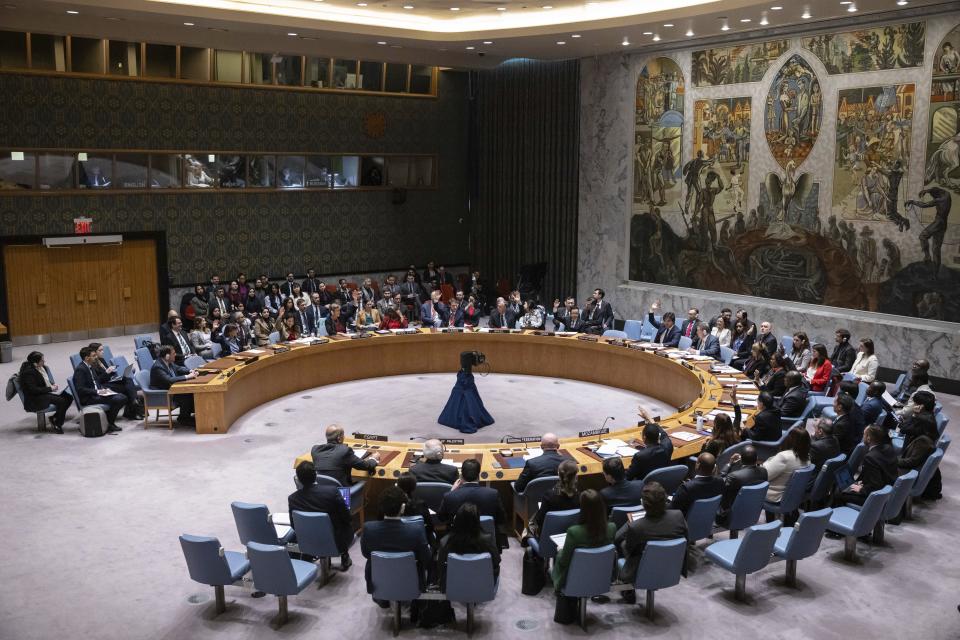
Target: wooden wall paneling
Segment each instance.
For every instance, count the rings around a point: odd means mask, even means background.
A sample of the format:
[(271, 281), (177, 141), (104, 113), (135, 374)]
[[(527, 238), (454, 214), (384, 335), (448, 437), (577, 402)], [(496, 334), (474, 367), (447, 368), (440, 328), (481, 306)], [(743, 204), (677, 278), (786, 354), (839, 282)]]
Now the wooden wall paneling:
[(87, 329), (93, 329), (112, 327), (118, 327), (123, 325), (121, 305), (121, 245), (92, 245), (83, 247), (85, 251), (83, 281), (86, 292)]
[(120, 304), (122, 323), (127, 326), (159, 322), (160, 315), (157, 285), (157, 265), (156, 242), (151, 239), (142, 239), (138, 240), (125, 240), (121, 248)]
[(50, 334), (51, 330), (51, 315), (52, 303), (47, 277), (44, 249), (41, 245), (6, 245), (3, 250), (3, 254), (10, 335), (14, 336)]
[(48, 270), (48, 301), (51, 317), (51, 333), (61, 333), (85, 331), (88, 327), (86, 308), (87, 289), (84, 276), (86, 269), (84, 262), (88, 257), (85, 251), (88, 247), (80, 246), (70, 247), (40, 248), (45, 257)]

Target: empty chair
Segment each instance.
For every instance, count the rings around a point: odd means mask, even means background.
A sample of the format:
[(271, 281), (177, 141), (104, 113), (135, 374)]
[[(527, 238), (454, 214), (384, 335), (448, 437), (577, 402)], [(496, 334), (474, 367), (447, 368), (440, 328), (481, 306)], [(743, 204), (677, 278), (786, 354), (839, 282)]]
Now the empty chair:
[(546, 514), (540, 534), (538, 538), (529, 538), (531, 551), (548, 562), (557, 556), (558, 550), (551, 536), (567, 532), (568, 528), (579, 522), (580, 512), (579, 508), (560, 511), (551, 511)]
[(781, 337), (781, 344), (783, 352), (788, 355), (792, 353), (793, 347), (793, 341), (792, 336), (786, 335)]
[(625, 339), (628, 337), (626, 332), (618, 330), (612, 329), (608, 329), (603, 332), (602, 337), (606, 338), (610, 338)]
[(781, 526), (779, 520), (768, 523), (754, 525), (748, 528), (742, 539), (731, 539), (717, 542), (706, 548), (706, 556), (717, 565), (736, 575), (735, 588), (735, 599), (743, 601), (745, 597), (745, 576), (760, 570), (769, 563)]
[(235, 501), (231, 505), (239, 538), (242, 544), (247, 545), (251, 542), (255, 542), (267, 545), (284, 545), (294, 539), (294, 530), (289, 527), (278, 527), (272, 524), (267, 506), (263, 504), (255, 504)]
[(150, 369), (142, 369), (135, 374), (135, 380), (142, 392), (144, 400), (144, 427), (147, 428), (149, 424), (150, 410), (156, 411), (155, 422), (159, 422), (160, 418), (160, 412), (165, 410), (169, 429), (173, 429), (172, 410), (169, 401), (169, 395), (167, 390), (152, 388), (150, 384)]
[(149, 350), (143, 347), (135, 349), (135, 358), (138, 368), (143, 371), (149, 371), (153, 365), (154, 359)]
[(642, 326), (640, 340), (643, 341), (651, 341), (655, 338), (657, 330), (653, 324), (649, 322), (649, 319), (645, 317), (642, 322)]
[(146, 343), (153, 342), (153, 335), (140, 335), (134, 337), (134, 344), (135, 350), (145, 347)]
[(611, 590), (612, 579), (616, 558), (616, 552), (613, 543), (599, 547), (575, 549), (572, 555), (565, 583), (560, 592), (566, 597), (579, 598), (579, 618), (581, 628), (586, 632), (586, 604), (588, 599), (594, 596), (604, 595)]
[(774, 547), (773, 553), (786, 560), (786, 581), (789, 586), (795, 586), (797, 561), (812, 556), (819, 548), (832, 512), (831, 508), (825, 508), (820, 510), (806, 512), (801, 515), (795, 526), (782, 528)]
[(778, 515), (780, 519), (786, 521), (787, 516), (798, 510), (812, 481), (815, 468), (811, 463), (792, 472), (779, 502), (764, 500), (763, 508), (768, 512)]
[(661, 484), (668, 496), (674, 494), (689, 473), (689, 468), (685, 465), (672, 465), (649, 472), (643, 479), (644, 484), (655, 481)]
[[(537, 503), (542, 501), (553, 489), (560, 477), (554, 475), (537, 478), (529, 482), (521, 493), (515, 489), (515, 483), (511, 483), (514, 495), (514, 517), (513, 526), (519, 538), (537, 507)], [(516, 525), (519, 519), (519, 527)]]
[(937, 448), (927, 459), (921, 468), (917, 479), (909, 493), (905, 507), (905, 515), (907, 519), (912, 519), (913, 500), (922, 496), (938, 468), (944, 454), (944, 450)]
[(75, 354), (70, 354), (69, 358), (71, 365), (71, 371), (76, 370), (79, 365), (81, 364), (82, 360), (78, 353), (73, 353)]
[(828, 504), (831, 493), (835, 483), (835, 478), (836, 472), (846, 461), (846, 455), (841, 453), (836, 457), (826, 460), (823, 464), (819, 472), (816, 476), (807, 498), (807, 502), (814, 508)]
[(942, 436), (944, 433), (946, 427), (949, 423), (950, 419), (945, 413), (941, 411), (935, 415), (936, 425), (937, 425), (938, 435)]
[(714, 522), (721, 500), (721, 496), (719, 495), (714, 497), (701, 499), (694, 501), (689, 510), (686, 517), (687, 525), (687, 540), (691, 543), (696, 543), (698, 540), (712, 536)]
[(735, 354), (734, 350), (728, 347), (720, 346), (720, 359), (724, 364), (729, 365), (733, 358)]
[(851, 453), (848, 463), (848, 465), (851, 475), (854, 476), (858, 473), (863, 463), (863, 460), (867, 452), (867, 445), (862, 442), (859, 442)]
[(443, 497), (452, 490), (452, 484), (440, 482), (418, 482), (412, 496), (421, 501), (429, 508), (435, 512), (439, 512)]
[(683, 350), (687, 350), (692, 346), (693, 342), (692, 338), (685, 336), (681, 336), (678, 345), (678, 349)]
[[(363, 511), (364, 503), (364, 495), (365, 481), (355, 481), (350, 487), (350, 501), (349, 508), (351, 515), (355, 514), (359, 515), (361, 527), (364, 521)], [(329, 476), (322, 474), (317, 474), (316, 481), (317, 485), (329, 485), (339, 487), (343, 486), (338, 480)]]
[(615, 506), (611, 509), (610, 520), (615, 525), (618, 530), (622, 526), (628, 521), (629, 515), (631, 513), (639, 511), (643, 511), (644, 507), (641, 503), (636, 505), (626, 506)]
[[(681, 577), (686, 553), (687, 541), (682, 538), (646, 542), (637, 570), (634, 582), (614, 585), (611, 590), (618, 591), (641, 589), (646, 591), (645, 616), (652, 621), (654, 617), (654, 597), (655, 591), (677, 585)], [(621, 568), (625, 563), (625, 559), (619, 559), (618, 564)]]
[(275, 344), (279, 342), (280, 336), (279, 332), (275, 331), (269, 334), (268, 339), (268, 344)]
[(872, 493), (868, 496), (860, 509), (855, 509), (849, 506), (839, 507), (833, 510), (827, 529), (845, 537), (844, 558), (849, 561), (855, 560), (857, 538), (869, 534), (882, 515), (884, 507), (892, 492), (892, 486), (888, 485), (883, 488)]
[(473, 626), (474, 610), (476, 604), (494, 600), (498, 589), (498, 582), (494, 577), (492, 559), (490, 553), (468, 554), (458, 554), (452, 553), (447, 556), (446, 579), (446, 595), (448, 600), (465, 604), (467, 609), (467, 629), (468, 635), (472, 635)]
[(376, 600), (389, 602), (392, 613), (393, 635), (398, 635), (400, 626), (401, 613), (400, 604), (404, 602), (416, 600), (421, 594), (416, 560), (413, 552), (392, 552), (374, 551), (371, 555), (371, 579), (373, 586), (372, 597)]
[(731, 539), (737, 539), (739, 530), (755, 525), (759, 518), (769, 485), (768, 481), (758, 484), (741, 487), (731, 507), (728, 525)]
[(312, 512), (292, 511), (290, 515), (297, 540), (297, 544), (300, 552), (318, 558), (320, 562), (321, 584), (327, 584), (330, 575), (331, 558), (341, 556), (336, 544), (333, 525), (329, 515), (321, 512)]
[(641, 340), (643, 325), (642, 321), (634, 320), (626, 320), (624, 326), (624, 331), (628, 339), (635, 340)]
[(200, 356), (195, 354), (190, 354), (192, 355), (186, 357), (184, 361), (184, 366), (189, 369), (197, 369), (204, 366), (206, 362), (206, 360)]
[(194, 581), (214, 587), (216, 599), (216, 613), (222, 613), (225, 609), (224, 587), (238, 582), (250, 569), (250, 563), (243, 552), (225, 551), (217, 538), (184, 534), (179, 537), (181, 546), (187, 565), (190, 577)]
[[(878, 544), (883, 542), (885, 535), (885, 526), (886, 522), (900, 523), (900, 517), (910, 493), (919, 475), (918, 470), (911, 470), (896, 479), (890, 496), (885, 505), (882, 513), (873, 530), (873, 543)], [(851, 504), (851, 508), (858, 509), (859, 505)]]
[(279, 601), (279, 625), (286, 623), (288, 617), (287, 596), (298, 594), (316, 579), (318, 569), (314, 564), (300, 560), (291, 559), (283, 546), (266, 544), (251, 541), (247, 544), (248, 554), (253, 575), (254, 587), (259, 591), (277, 596)]
[(129, 365), (128, 361), (124, 356), (120, 355), (112, 358), (110, 362), (116, 367), (119, 374), (122, 374)]
[(211, 351), (211, 359), (218, 359), (222, 352), (222, 346), (217, 342), (213, 342), (210, 347)]

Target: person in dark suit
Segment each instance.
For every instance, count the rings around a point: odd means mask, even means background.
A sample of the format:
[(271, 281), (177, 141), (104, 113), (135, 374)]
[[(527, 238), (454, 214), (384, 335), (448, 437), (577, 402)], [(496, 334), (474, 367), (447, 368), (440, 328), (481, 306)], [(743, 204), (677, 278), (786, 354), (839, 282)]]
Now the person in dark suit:
[(569, 295), (561, 306), (560, 299), (555, 299), (553, 305), (552, 310), (554, 327), (554, 331), (563, 331), (562, 326), (566, 326), (571, 310), (576, 307), (575, 297)]
[(578, 464), (570, 459), (565, 459), (557, 469), (559, 480), (551, 492), (547, 494), (541, 502), (537, 512), (528, 524), (528, 531), (522, 543), (526, 547), (526, 538), (530, 537), (539, 538), (547, 514), (554, 511), (565, 511), (579, 508), (579, 493), (577, 485)]
[(498, 579), (500, 567), (500, 551), (494, 536), (485, 533), (481, 527), (479, 513), (475, 504), (467, 502), (460, 505), (454, 517), (449, 531), (440, 542), (437, 561), (437, 572), (440, 578), (441, 590), (445, 590), (447, 562), (449, 554), (469, 554), (490, 553), (494, 579)]
[(744, 318), (740, 318), (740, 311), (738, 311), (738, 317), (733, 326), (733, 330), (730, 347), (734, 352), (730, 365), (735, 368), (742, 371), (746, 363), (750, 358), (752, 354), (752, 348), (756, 338), (756, 327), (748, 320)]
[(760, 390), (769, 392), (774, 398), (783, 396), (786, 390), (785, 381), (786, 374), (789, 372), (792, 362), (786, 355), (778, 352), (771, 355), (768, 362), (769, 366), (768, 372), (761, 376), (758, 370), (755, 380)]
[(898, 459), (898, 467), (906, 470), (913, 469), (920, 470), (927, 459), (935, 450), (939, 436), (935, 420), (932, 415), (921, 413), (913, 416), (913, 426), (917, 434), (912, 437), (909, 444), (905, 444)]
[(300, 331), (300, 335), (305, 336), (316, 335), (317, 331), (318, 318), (317, 311), (313, 305), (308, 306), (303, 298), (296, 299), (297, 310), (294, 315), (295, 321)]
[(221, 346), (222, 352), (221, 357), (239, 353), (243, 350), (239, 337), (239, 329), (236, 324), (230, 323), (224, 326), (220, 334), (215, 341)]
[(564, 325), (563, 331), (566, 331), (578, 333), (584, 332), (586, 326), (581, 317), (580, 308), (574, 307), (569, 310), (569, 315), (566, 316), (563, 323)]
[[(626, 523), (616, 532), (615, 542), (625, 558), (625, 562), (619, 573), (620, 581), (633, 584), (638, 567), (647, 543), (651, 541), (668, 540), (687, 537), (687, 527), (684, 514), (680, 510), (667, 509), (667, 495), (662, 485), (655, 481), (642, 486), (642, 502), (645, 512), (644, 517)], [(624, 591), (622, 597), (628, 603), (635, 602), (635, 591)]]
[(405, 282), (400, 285), (400, 292), (403, 303), (408, 309), (408, 317), (415, 321), (419, 321), (420, 307), (424, 297), (422, 287), (416, 281), (416, 275), (408, 273)]
[(329, 309), (330, 313), (324, 319), (324, 325), (328, 336), (332, 336), (338, 333), (346, 333), (346, 328), (344, 320), (341, 314), (341, 308), (338, 302), (334, 302), (329, 305)]
[[(402, 520), (407, 501), (406, 496), (401, 489), (395, 486), (389, 486), (381, 493), (379, 504), (383, 520), (365, 522), (361, 537), (361, 553), (367, 560), (365, 568), (365, 578), (368, 594), (374, 593), (372, 578), (372, 555), (373, 551), (396, 552), (413, 552), (416, 558), (419, 582), (421, 591), (425, 590), (427, 573), (432, 557), (431, 551), (427, 541), (424, 527), (416, 523), (409, 523)], [(388, 606), (387, 602), (376, 601), (378, 605), (384, 608)]]
[(497, 490), (479, 485), (480, 463), (474, 459), (467, 459), (461, 466), (461, 477), (454, 486), (453, 490), (444, 496), (438, 514), (439, 519), (443, 522), (450, 523), (462, 504), (469, 502), (475, 504), (479, 514), (493, 517), (497, 532), (497, 542), (502, 547), (506, 547), (506, 537), (500, 532), (506, 521), (506, 516)]
[(458, 480), (459, 472), (455, 466), (441, 463), (444, 450), (443, 444), (437, 439), (431, 439), (424, 442), (422, 454), (422, 461), (411, 466), (409, 470), (419, 482), (444, 482), (452, 485)]
[(94, 370), (94, 365), (97, 358), (95, 349), (88, 346), (81, 349), (80, 354), (82, 361), (74, 372), (73, 380), (81, 406), (96, 405), (100, 404), (108, 407), (105, 411), (108, 423), (108, 433), (123, 430), (115, 424), (118, 413), (126, 404), (126, 397), (111, 390), (101, 385)]
[(161, 336), (161, 344), (166, 344), (174, 347), (176, 356), (174, 361), (179, 365), (183, 365), (184, 361), (186, 357), (195, 353), (191, 345), (188, 337), (183, 331), (183, 324), (180, 317), (172, 317), (166, 322), (167, 330)]
[(181, 316), (179, 314), (175, 309), (170, 309), (167, 314), (167, 317), (165, 321), (159, 325), (158, 333), (162, 345), (170, 332), (170, 321)]
[(347, 571), (353, 563), (348, 552), (354, 537), (350, 514), (342, 496), (336, 487), (329, 485), (317, 485), (315, 468), (311, 462), (303, 461), (296, 467), (296, 476), (302, 487), (288, 496), (288, 510), (292, 515), (293, 511), (328, 514), (333, 527), (335, 543), (341, 555), (341, 571)]
[(779, 403), (779, 408), (782, 416), (787, 417), (796, 417), (802, 415), (807, 403), (807, 390), (803, 383), (803, 377), (800, 371), (790, 371), (785, 374), (784, 379), (785, 391)]
[(903, 438), (903, 447), (906, 448), (915, 438), (920, 436), (924, 431), (927, 421), (931, 421), (936, 424), (934, 411), (936, 402), (934, 394), (928, 391), (921, 390), (914, 393), (910, 400), (911, 410), (907, 416), (903, 418), (898, 428), (899, 433)]
[(755, 342), (760, 343), (768, 356), (777, 353), (779, 350), (779, 341), (773, 333), (772, 323), (768, 321), (764, 321), (759, 324), (760, 330)]
[(817, 425), (811, 444), (810, 461), (815, 467), (815, 471), (817, 474), (826, 461), (837, 456), (841, 453), (840, 445), (837, 439), (834, 435), (834, 425), (825, 419), (819, 419)]
[(753, 427), (742, 430), (742, 438), (763, 442), (780, 440), (783, 430), (780, 410), (776, 407), (772, 397), (769, 392), (763, 391), (758, 395), (757, 410), (753, 417), (754, 423)]
[(651, 471), (671, 465), (672, 451), (672, 443), (668, 436), (658, 424), (648, 421), (643, 430), (643, 447), (633, 455), (630, 466), (627, 471), (626, 476), (627, 480), (643, 480)]
[(316, 473), (328, 476), (338, 481), (343, 487), (352, 485), (351, 470), (354, 469), (372, 474), (380, 460), (379, 453), (374, 453), (362, 459), (356, 455), (353, 449), (343, 443), (344, 437), (343, 428), (337, 424), (331, 424), (325, 428), (326, 443), (315, 445), (311, 451), (311, 455)]
[(593, 290), (593, 297), (595, 301), (595, 311), (593, 316), (599, 323), (601, 328), (600, 333), (604, 330), (613, 328), (614, 320), (614, 313), (611, 304), (605, 300), (605, 291), (599, 287)]
[(285, 281), (280, 285), (280, 289), (281, 293), (284, 297), (294, 297), (294, 286), (296, 285), (295, 278), (293, 273), (287, 273)]
[(451, 299), (448, 303), (447, 307), (448, 311), (446, 318), (443, 322), (443, 326), (450, 327), (464, 327), (464, 315), (459, 302), (455, 299)]
[(882, 395), (886, 390), (886, 386), (882, 381), (875, 380), (869, 384), (864, 401), (860, 408), (862, 413), (865, 425), (876, 424), (882, 411), (889, 411), (890, 409), (883, 400)]
[(41, 411), (52, 405), (56, 407), (56, 411), (50, 422), (55, 433), (63, 434), (63, 427), (66, 413), (73, 401), (72, 397), (66, 389), (62, 390), (53, 382), (45, 364), (44, 355), (40, 352), (34, 351), (29, 353), (26, 360), (20, 367), (18, 381), (24, 396), (24, 407), (26, 411)]
[(862, 414), (857, 406), (853, 397), (846, 393), (841, 392), (835, 397), (833, 406), (837, 417), (834, 421), (833, 426), (841, 451), (849, 457), (858, 442), (862, 440), (865, 427)]
[(842, 493), (838, 501), (843, 504), (853, 503), (862, 505), (871, 493), (880, 489), (887, 485), (893, 485), (898, 476), (898, 460), (896, 452), (884, 429), (875, 425), (871, 425), (865, 429), (863, 440), (868, 449), (856, 482)]
[(582, 332), (594, 335), (601, 335), (605, 329), (604, 320), (599, 310), (599, 301), (595, 298), (591, 296), (586, 299), (584, 307), (580, 317), (583, 324)]
[(756, 448), (749, 444), (739, 454), (735, 454), (731, 457), (729, 471), (723, 478), (723, 488), (721, 501), (716, 520), (719, 525), (724, 526), (728, 523), (732, 506), (741, 488), (761, 483), (767, 481), (767, 471), (763, 466), (758, 464)]
[(350, 297), (347, 303), (341, 308), (341, 314), (345, 327), (351, 327), (355, 326), (358, 313), (363, 309), (363, 304), (362, 293), (359, 288), (350, 290)]
[(850, 343), (851, 333), (846, 329), (841, 328), (836, 330), (835, 335), (836, 346), (829, 360), (832, 364), (832, 374), (837, 375), (839, 378), (842, 374), (850, 371), (856, 359), (857, 350)]
[[(681, 337), (687, 337), (696, 342), (697, 334), (701, 323), (699, 319), (699, 310), (696, 308), (690, 308), (687, 313), (687, 319), (685, 319), (681, 325)], [(708, 334), (710, 329), (708, 324)]]
[(660, 302), (656, 301), (651, 307), (648, 313), (648, 322), (657, 329), (653, 342), (662, 344), (666, 347), (677, 347), (681, 336), (679, 327), (675, 326), (675, 315), (671, 312), (664, 313), (660, 322), (655, 319), (654, 312), (660, 308)]
[(124, 408), (124, 418), (130, 420), (142, 419), (144, 417), (143, 408), (139, 398), (138, 389), (132, 378), (124, 378), (114, 381), (113, 377), (117, 372), (117, 368), (104, 360), (104, 349), (102, 343), (95, 342), (87, 345), (96, 351), (96, 357), (93, 362), (93, 372), (99, 384), (103, 387), (122, 395), (127, 399)]
[(700, 323), (697, 329), (697, 336), (699, 340), (697, 346), (691, 346), (689, 351), (702, 355), (711, 357), (717, 360), (720, 360), (720, 346), (719, 339), (715, 336), (711, 335), (707, 323)]
[[(424, 501), (414, 496), (418, 483), (417, 478), (409, 471), (401, 474), (397, 479), (396, 485), (406, 494), (407, 502), (404, 512), (404, 518), (410, 518), (419, 516), (422, 520), (428, 543), (433, 553), (437, 550), (438, 540), (434, 525), (434, 517), (430, 509)], [(432, 571), (428, 571), (428, 577), (431, 583), (435, 581), (431, 577)]]
[(541, 456), (527, 460), (518, 478), (514, 484), (514, 488), (518, 493), (524, 491), (529, 482), (537, 478), (557, 475), (557, 469), (564, 458), (559, 452), (559, 440), (556, 434), (547, 432), (542, 436), (540, 446), (543, 452)]
[(314, 269), (308, 269), (306, 279), (302, 281), (301, 288), (302, 292), (306, 293), (312, 297), (312, 294), (317, 293), (324, 289), (324, 284), (320, 279), (316, 277), (316, 273)]
[(722, 494), (724, 486), (724, 480), (714, 474), (716, 459), (712, 454), (704, 452), (698, 456), (693, 479), (686, 480), (678, 489), (669, 508), (680, 511), (686, 516), (690, 508), (696, 500), (715, 497)]
[[(150, 372), (150, 387), (157, 389), (169, 389), (173, 384), (197, 377), (197, 372), (175, 363), (175, 351), (170, 345), (162, 345), (159, 350), (158, 356), (153, 365)], [(177, 394), (170, 397), (172, 405), (179, 406), (179, 414), (176, 423), (187, 426), (193, 426), (195, 423), (192, 417), (194, 410), (194, 400), (192, 394)]]
[(446, 305), (441, 302), (441, 291), (437, 289), (430, 292), (430, 299), (422, 304), (420, 312), (421, 320), (424, 327), (432, 327), (436, 328), (443, 326), (447, 313)]
[(621, 457), (616, 456), (604, 459), (602, 464), (603, 476), (608, 485), (600, 491), (609, 512), (616, 506), (631, 506), (641, 504), (642, 497), (641, 493), (644, 486), (643, 481), (626, 481), (626, 474)]
[(515, 326), (516, 318), (514, 314), (508, 309), (505, 301), (498, 298), (496, 309), (491, 312), (488, 321), (488, 327), (493, 328), (512, 328)]

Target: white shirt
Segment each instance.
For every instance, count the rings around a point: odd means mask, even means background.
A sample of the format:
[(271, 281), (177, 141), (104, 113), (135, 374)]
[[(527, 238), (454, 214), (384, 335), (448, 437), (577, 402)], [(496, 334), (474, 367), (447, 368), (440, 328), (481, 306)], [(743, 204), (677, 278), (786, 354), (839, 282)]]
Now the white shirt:
[(869, 383), (875, 380), (878, 367), (878, 360), (876, 356), (872, 354), (868, 356), (863, 352), (858, 352), (856, 359), (852, 367), (851, 372), (855, 376), (861, 379), (862, 382)]
[(711, 335), (716, 336), (719, 342), (721, 347), (729, 347), (731, 340), (731, 334), (730, 330), (725, 328), (721, 331), (716, 327), (711, 328)]

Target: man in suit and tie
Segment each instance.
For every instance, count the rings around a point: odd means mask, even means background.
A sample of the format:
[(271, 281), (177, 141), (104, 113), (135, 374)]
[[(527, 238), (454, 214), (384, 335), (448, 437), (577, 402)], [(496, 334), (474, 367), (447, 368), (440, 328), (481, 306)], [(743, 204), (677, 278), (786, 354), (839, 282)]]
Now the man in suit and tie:
[(447, 315), (443, 325), (449, 327), (464, 327), (464, 316), (461, 304), (456, 298), (449, 300)]
[(756, 340), (760, 342), (764, 348), (768, 356), (770, 356), (778, 352), (779, 348), (779, 341), (773, 333), (772, 323), (768, 321), (764, 321), (759, 324), (760, 329)]
[(514, 484), (514, 489), (519, 493), (524, 491), (529, 482), (537, 478), (557, 475), (557, 469), (564, 458), (559, 452), (559, 439), (555, 433), (544, 433), (539, 444), (543, 455), (527, 460), (518, 478)]
[(711, 357), (717, 360), (720, 360), (720, 346), (719, 339), (710, 333), (709, 326), (705, 323), (700, 323), (697, 332), (698, 341), (697, 346), (691, 346), (689, 350), (694, 353)]
[(452, 274), (447, 271), (444, 265), (440, 264), (437, 268), (438, 285), (442, 286), (444, 284), (448, 285), (452, 287), (456, 287), (455, 280)]
[(847, 373), (851, 370), (856, 359), (857, 351), (850, 343), (851, 334), (847, 329), (841, 328), (836, 330), (835, 335), (836, 346), (830, 358), (832, 366), (832, 373), (840, 377), (843, 373)]
[(642, 498), (641, 494), (644, 484), (640, 481), (626, 481), (626, 474), (622, 460), (618, 455), (604, 459), (602, 466), (603, 476), (608, 486), (604, 487), (600, 492), (608, 509), (608, 513), (616, 506), (631, 506), (641, 504)]
[(313, 306), (307, 306), (305, 301), (301, 298), (296, 301), (297, 312), (296, 310), (295, 320), (302, 336), (316, 335), (317, 330), (317, 316), (316, 311)]
[(343, 443), (344, 437), (343, 428), (337, 424), (328, 425), (325, 431), (326, 443), (313, 446), (311, 453), (316, 473), (328, 476), (338, 481), (343, 487), (352, 485), (351, 470), (355, 469), (372, 474), (380, 460), (379, 453), (374, 453), (362, 459), (356, 455), (353, 449)]
[[(183, 366), (175, 363), (175, 352), (172, 346), (164, 345), (160, 347), (158, 356), (153, 365), (150, 372), (150, 384), (152, 388), (168, 390), (173, 384), (198, 377), (196, 370), (190, 370)], [(176, 423), (192, 427), (195, 423), (192, 416), (194, 412), (194, 400), (192, 394), (180, 394), (171, 396), (171, 404), (179, 407), (179, 415)]]
[(294, 274), (291, 272), (287, 273), (285, 282), (280, 285), (280, 289), (281, 293), (284, 297), (294, 297), (294, 287), (296, 284)]
[[(668, 540), (687, 537), (687, 527), (685, 517), (679, 510), (667, 510), (667, 495), (662, 485), (655, 481), (642, 486), (642, 502), (644, 509), (644, 517), (624, 524), (616, 533), (614, 542), (624, 555), (625, 562), (619, 573), (620, 580), (629, 584), (633, 583), (646, 545), (648, 541)], [(622, 598), (628, 603), (635, 602), (635, 590), (623, 591)]]
[(784, 379), (785, 391), (779, 402), (779, 408), (782, 416), (787, 417), (799, 417), (803, 412), (807, 403), (807, 390), (803, 383), (803, 377), (801, 373), (797, 371), (790, 371), (785, 374)]
[(316, 276), (315, 270), (311, 268), (307, 270), (307, 278), (301, 283), (301, 291), (311, 296), (315, 293), (318, 293), (322, 290), (324, 290), (324, 283), (318, 278)]
[(416, 281), (416, 276), (408, 272), (405, 282), (400, 285), (400, 292), (403, 303), (409, 309), (408, 316), (411, 320), (418, 321), (423, 296), (421, 287)]
[(722, 494), (724, 486), (724, 481), (714, 474), (716, 460), (712, 454), (705, 452), (698, 455), (694, 478), (685, 481), (678, 489), (669, 508), (681, 511), (686, 517), (692, 504), (698, 500), (717, 496)]
[(860, 407), (865, 424), (875, 424), (883, 411), (889, 412), (890, 408), (885, 402), (882, 397), (886, 389), (885, 383), (875, 380), (869, 384), (863, 404)]
[(166, 344), (172, 346), (176, 353), (175, 362), (182, 366), (186, 357), (195, 353), (188, 338), (182, 329), (183, 324), (180, 317), (172, 317), (166, 322), (167, 330), (161, 338), (161, 344)]
[(754, 427), (743, 429), (741, 438), (764, 442), (777, 440), (781, 438), (783, 429), (780, 410), (776, 406), (770, 393), (765, 391), (758, 394), (757, 405), (757, 412), (753, 415)]
[(564, 331), (563, 327), (567, 326), (569, 316), (572, 309), (576, 308), (575, 298), (569, 295), (561, 306), (560, 299), (555, 299), (553, 304), (552, 313), (554, 317), (554, 331)]
[(107, 407), (105, 411), (108, 423), (107, 432), (115, 432), (123, 430), (115, 424), (118, 413), (125, 406), (127, 401), (126, 396), (119, 394), (100, 384), (95, 369), (97, 357), (97, 350), (88, 346), (80, 349), (81, 362), (74, 372), (73, 380), (78, 396), (79, 403), (83, 406), (103, 404)]
[(488, 327), (493, 328), (513, 328), (515, 324), (515, 317), (507, 307), (506, 301), (502, 298), (498, 298), (496, 309), (489, 314)]
[(414, 475), (418, 482), (441, 482), (451, 484), (456, 483), (459, 473), (455, 466), (443, 463), (444, 445), (437, 439), (430, 439), (424, 442), (422, 452), (422, 460), (410, 467), (409, 471)]
[(345, 571), (353, 564), (348, 551), (354, 537), (350, 513), (338, 488), (330, 485), (316, 485), (316, 472), (312, 462), (303, 461), (296, 467), (296, 475), (301, 487), (288, 496), (288, 512), (298, 511), (310, 513), (325, 513), (330, 517), (336, 546), (341, 555), (341, 571)]
[[(432, 558), (432, 554), (427, 540), (425, 526), (416, 522), (404, 522), (402, 518), (407, 501), (406, 494), (397, 486), (388, 486), (380, 496), (379, 505), (383, 520), (365, 522), (361, 537), (361, 553), (367, 560), (365, 568), (365, 578), (368, 594), (374, 593), (372, 578), (372, 553), (376, 551), (391, 552), (413, 552), (416, 559), (418, 577), (421, 591), (426, 590), (426, 579)], [(386, 609), (389, 605), (388, 601), (375, 601), (380, 606)]]
[[(696, 308), (690, 308), (687, 313), (687, 318), (681, 325), (681, 337), (687, 337), (696, 342), (697, 333), (700, 323), (698, 315), (700, 311)], [(709, 332), (709, 325), (708, 327), (708, 334)]]
[(604, 328), (603, 319), (598, 309), (598, 300), (592, 296), (586, 299), (584, 307), (580, 317), (582, 324), (581, 332), (595, 335), (602, 335)]
[(839, 443), (834, 434), (833, 424), (825, 419), (821, 418), (817, 423), (814, 435), (811, 442), (810, 461), (815, 467), (817, 473), (826, 461), (839, 455), (841, 451)]
[(593, 297), (595, 301), (595, 316), (601, 327), (601, 333), (605, 330), (613, 328), (614, 318), (614, 313), (611, 304), (605, 300), (605, 291), (599, 287), (593, 290)]
[(849, 457), (856, 445), (862, 440), (865, 427), (863, 420), (862, 413), (856, 405), (854, 398), (846, 393), (840, 392), (834, 399), (833, 407), (837, 417), (833, 423), (833, 429), (840, 447), (840, 451)]
[(420, 312), (421, 322), (424, 327), (437, 328), (443, 325), (446, 317), (446, 307), (441, 301), (441, 290), (435, 289), (430, 294), (430, 299), (422, 304)]
[(484, 487), (479, 484), (480, 464), (476, 459), (468, 459), (461, 464), (461, 477), (454, 486), (452, 490), (444, 496), (438, 514), (439, 519), (447, 524), (451, 523), (460, 506), (465, 503), (473, 503), (477, 508), (479, 514), (493, 517), (497, 534), (497, 540), (500, 547), (505, 547), (505, 537), (500, 531), (506, 522), (505, 513), (497, 490), (489, 487)]
[(660, 322), (655, 319), (654, 312), (660, 308), (660, 302), (656, 301), (650, 308), (648, 315), (648, 322), (657, 329), (653, 342), (661, 344), (666, 347), (677, 347), (681, 336), (679, 327), (675, 326), (675, 315), (671, 312), (664, 313)]
[(732, 456), (730, 462), (730, 469), (723, 479), (723, 489), (721, 501), (717, 517), (717, 523), (725, 526), (729, 522), (730, 510), (741, 488), (761, 483), (766, 482), (768, 477), (766, 468), (758, 464), (756, 448), (749, 444), (739, 453)]
[(871, 425), (864, 430), (863, 441), (867, 449), (860, 472), (855, 483), (844, 491), (838, 498), (838, 502), (842, 504), (852, 503), (862, 505), (870, 494), (888, 485), (893, 485), (898, 477), (897, 454), (893, 446), (889, 441), (886, 430), (876, 425)]
[(230, 302), (225, 295), (225, 291), (223, 287), (218, 287), (213, 293), (209, 305), (209, 311), (212, 316), (212, 308), (220, 308), (221, 318), (227, 318), (230, 311)]
[(652, 471), (671, 465), (672, 452), (673, 448), (669, 437), (657, 423), (648, 420), (643, 429), (643, 446), (633, 457), (626, 475), (628, 480), (642, 480)]

